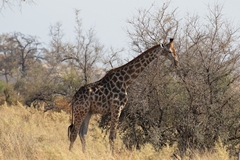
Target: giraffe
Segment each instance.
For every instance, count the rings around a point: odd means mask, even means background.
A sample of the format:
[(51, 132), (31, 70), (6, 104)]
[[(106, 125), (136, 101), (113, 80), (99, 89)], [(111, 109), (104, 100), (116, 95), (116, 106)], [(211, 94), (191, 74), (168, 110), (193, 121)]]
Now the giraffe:
[(81, 87), (74, 95), (72, 101), (72, 124), (68, 128), (68, 134), (70, 141), (69, 151), (71, 150), (76, 139), (78, 133), (79, 131), (80, 140), (82, 144), (82, 151), (85, 152), (86, 141), (85, 137), (87, 134), (89, 121), (92, 114), (104, 114), (109, 113), (111, 114), (110, 131), (109, 138), (110, 148), (113, 154), (114, 150), (114, 141), (116, 137), (116, 132), (119, 119), (122, 110), (126, 104), (128, 99), (127, 93), (127, 89), (134, 81), (151, 61), (152, 61), (161, 55), (166, 57), (176, 66), (178, 66), (178, 57), (175, 51), (173, 44), (173, 39), (172, 37), (167, 45), (161, 44), (156, 45), (149, 49), (144, 52), (129, 62), (124, 65), (117, 68), (111, 70), (107, 72), (105, 76), (97, 82), (91, 83)]

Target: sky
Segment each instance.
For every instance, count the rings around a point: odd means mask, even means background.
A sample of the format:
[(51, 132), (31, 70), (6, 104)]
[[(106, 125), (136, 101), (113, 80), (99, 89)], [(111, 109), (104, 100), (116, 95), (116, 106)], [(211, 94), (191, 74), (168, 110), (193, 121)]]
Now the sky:
[[(49, 35), (49, 27), (57, 22), (61, 22), (63, 26), (63, 30), (65, 34), (66, 41), (70, 41), (74, 39), (75, 9), (80, 9), (80, 17), (83, 23), (83, 29), (86, 30), (93, 27), (96, 33), (96, 36), (103, 45), (107, 47), (111, 46), (117, 49), (124, 48), (128, 48), (129, 40), (126, 33), (126, 29), (128, 25), (126, 21), (136, 15), (138, 9), (149, 9), (153, 3), (157, 7), (161, 7), (163, 3), (169, 2), (165, 0), (34, 0), (34, 4), (29, 4), (23, 3), (21, 9), (13, 6), (11, 9), (7, 8), (3, 9), (0, 14), (0, 34), (7, 33), (20, 32), (27, 35), (37, 36), (40, 42), (49, 43), (50, 38)], [(239, 8), (240, 4), (240, 0), (220, 0), (216, 1), (212, 0), (171, 0), (170, 9), (178, 8), (177, 11), (179, 18), (183, 18), (188, 13), (196, 13), (203, 16), (208, 13), (207, 8), (208, 4), (212, 5), (217, 2), (224, 5), (223, 14), (238, 24), (240, 24), (240, 12)], [(0, 1), (1, 6), (2, 1)]]

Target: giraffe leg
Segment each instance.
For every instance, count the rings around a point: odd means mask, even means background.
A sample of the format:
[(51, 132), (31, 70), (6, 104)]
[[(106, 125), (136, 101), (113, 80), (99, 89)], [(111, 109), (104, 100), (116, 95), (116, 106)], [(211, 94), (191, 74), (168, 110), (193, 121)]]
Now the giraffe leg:
[(82, 151), (85, 152), (86, 145), (86, 141), (85, 138), (87, 134), (88, 129), (89, 121), (91, 117), (91, 113), (88, 113), (82, 123), (80, 129), (79, 134), (82, 145)]
[(76, 141), (77, 133), (78, 129), (79, 131), (80, 125), (80, 121), (74, 121), (74, 124), (70, 131), (70, 143), (69, 150), (71, 150), (73, 146), (75, 139)]
[(74, 114), (74, 124), (71, 130), (70, 131), (70, 143), (69, 150), (71, 150), (73, 146), (74, 142), (76, 139), (78, 133), (80, 129), (80, 125), (81, 126), (83, 121), (87, 114), (85, 108), (83, 107), (77, 107), (81, 109), (81, 111), (78, 111), (78, 114)]
[(113, 155), (114, 153), (114, 141), (116, 138), (116, 132), (119, 119), (121, 112), (121, 107), (117, 108), (119, 107), (112, 107), (115, 108), (111, 110), (111, 117), (110, 132), (109, 137), (110, 149), (112, 152)]

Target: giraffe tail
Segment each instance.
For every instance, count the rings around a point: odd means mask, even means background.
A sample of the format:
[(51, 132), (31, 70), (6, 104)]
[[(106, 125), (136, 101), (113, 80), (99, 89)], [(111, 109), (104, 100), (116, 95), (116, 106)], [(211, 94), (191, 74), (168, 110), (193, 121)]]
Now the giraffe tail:
[(73, 120), (74, 116), (73, 118), (73, 101), (71, 101), (72, 117), (72, 120), (70, 121), (72, 121), (70, 126), (68, 128), (68, 137), (70, 141), (70, 137), (72, 130), (73, 132), (74, 127)]
[(68, 137), (70, 141), (70, 135), (73, 130), (74, 126), (74, 124), (71, 124), (68, 128)]

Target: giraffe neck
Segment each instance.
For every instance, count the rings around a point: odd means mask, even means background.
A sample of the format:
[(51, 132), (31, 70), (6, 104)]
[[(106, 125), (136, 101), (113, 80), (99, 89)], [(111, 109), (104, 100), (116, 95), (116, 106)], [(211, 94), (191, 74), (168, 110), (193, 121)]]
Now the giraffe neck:
[(148, 65), (150, 63), (156, 58), (157, 58), (162, 48), (161, 49), (160, 45), (157, 45), (153, 47), (144, 52), (126, 64), (120, 67), (110, 70), (107, 74), (107, 75), (111, 75), (113, 82), (117, 83), (118, 82), (124, 83), (126, 87), (127, 88), (140, 74)]

